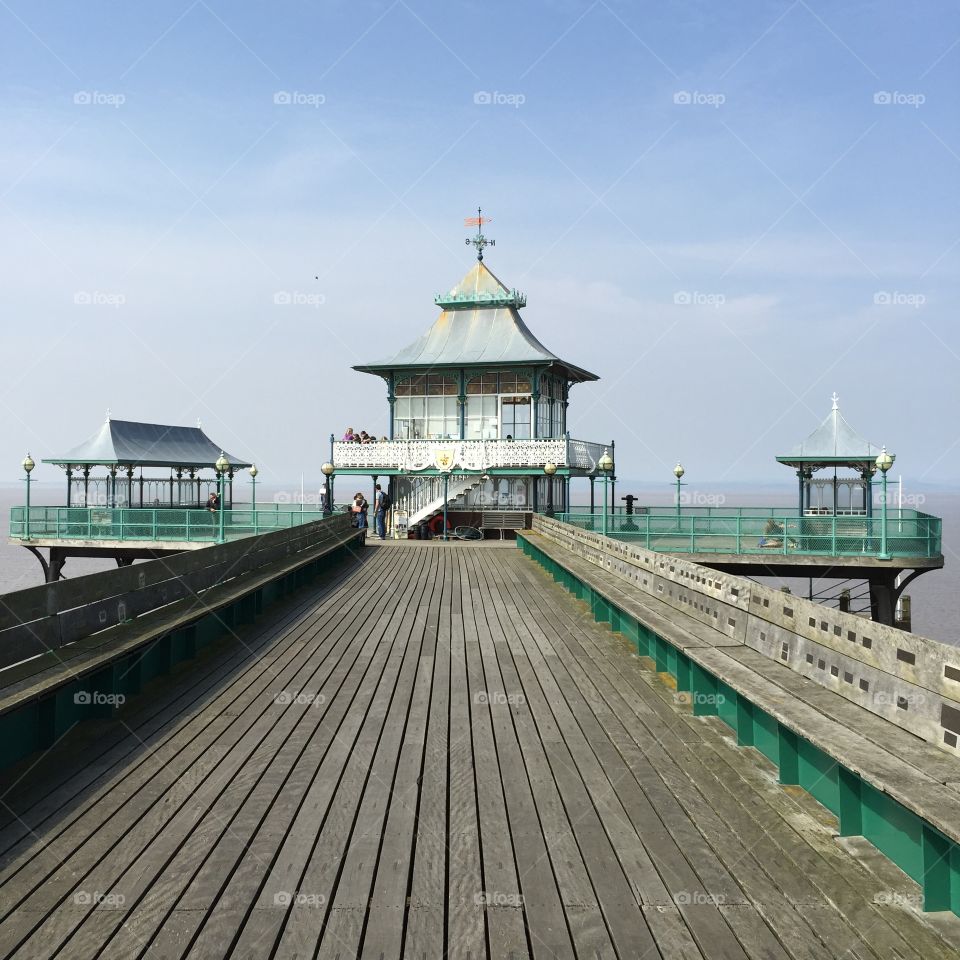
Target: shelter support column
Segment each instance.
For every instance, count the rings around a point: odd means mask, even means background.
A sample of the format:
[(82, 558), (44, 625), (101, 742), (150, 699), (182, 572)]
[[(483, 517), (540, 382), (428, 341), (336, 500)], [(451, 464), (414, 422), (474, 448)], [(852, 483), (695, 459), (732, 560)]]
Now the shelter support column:
[(896, 578), (899, 571), (895, 570), (885, 570), (871, 573), (869, 580), (871, 611), (872, 620), (890, 626), (894, 626), (897, 593)]

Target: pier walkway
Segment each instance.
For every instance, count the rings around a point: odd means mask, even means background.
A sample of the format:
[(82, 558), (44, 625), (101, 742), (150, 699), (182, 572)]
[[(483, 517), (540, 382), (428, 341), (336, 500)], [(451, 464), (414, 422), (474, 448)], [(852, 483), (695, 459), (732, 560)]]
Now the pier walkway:
[(46, 754), (5, 773), (0, 785), (0, 956), (90, 958), (443, 958), (680, 958), (927, 959), (957, 956), (955, 916), (919, 913), (920, 888), (862, 839), (837, 839), (834, 817), (800, 790), (778, 786), (773, 766), (753, 750), (736, 749), (728, 729), (715, 717), (694, 717), (668, 683), (514, 545), (391, 542), (367, 550), (156, 684), (109, 720), (84, 723)]

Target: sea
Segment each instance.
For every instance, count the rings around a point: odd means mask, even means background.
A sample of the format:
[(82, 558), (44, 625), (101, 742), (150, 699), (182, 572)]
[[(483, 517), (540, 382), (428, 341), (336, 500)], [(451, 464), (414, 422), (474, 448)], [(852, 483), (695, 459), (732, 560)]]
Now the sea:
[[(912, 600), (912, 632), (960, 647), (960, 492), (931, 492), (918, 497), (914, 495), (909, 505), (942, 518), (944, 569), (927, 572), (916, 579), (906, 590)], [(0, 595), (43, 583), (41, 565), (32, 553), (8, 540), (9, 507), (23, 503), (23, 482), (0, 484), (0, 524), (3, 534), (0, 544)], [(704, 492), (696, 494), (709, 503), (719, 503), (725, 506), (780, 506), (791, 512), (791, 491), (784, 489), (745, 490), (721, 495), (712, 493), (704, 486)], [(632, 492), (639, 496), (638, 504), (665, 506), (674, 503), (669, 486), (655, 487), (618, 483), (615, 494), (618, 502), (623, 494)], [(795, 594), (806, 597), (810, 592), (836, 595), (837, 582), (804, 579), (768, 578), (762, 582), (775, 586), (786, 585)], [(70, 558), (64, 566), (64, 576), (72, 577), (115, 568), (113, 560)], [(34, 505), (62, 505), (65, 499), (62, 484), (33, 483), (31, 501)], [(291, 494), (289, 488), (281, 489), (258, 484), (258, 502), (300, 496), (300, 488)], [(586, 503), (586, 492), (578, 490), (575, 484), (572, 498), (574, 503)], [(305, 501), (310, 504), (317, 492), (307, 488)]]

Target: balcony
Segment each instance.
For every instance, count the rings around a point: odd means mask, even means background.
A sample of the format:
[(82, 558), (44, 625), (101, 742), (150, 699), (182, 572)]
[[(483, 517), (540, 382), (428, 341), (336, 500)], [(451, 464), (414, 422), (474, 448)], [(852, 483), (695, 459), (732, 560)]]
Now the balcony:
[(408, 440), (376, 441), (366, 444), (339, 441), (333, 444), (333, 464), (338, 471), (355, 472), (412, 473), (450, 469), (460, 473), (505, 469), (524, 469), (539, 470), (547, 463), (553, 463), (575, 474), (589, 474), (595, 470), (597, 462), (610, 445), (566, 438), (551, 439), (483, 440)]

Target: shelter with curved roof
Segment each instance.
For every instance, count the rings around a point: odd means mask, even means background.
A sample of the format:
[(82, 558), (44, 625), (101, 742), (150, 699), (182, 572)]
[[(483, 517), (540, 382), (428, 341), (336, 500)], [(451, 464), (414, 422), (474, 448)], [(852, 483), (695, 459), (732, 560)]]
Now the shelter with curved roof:
[[(90, 437), (61, 456), (44, 458), (43, 462), (65, 467), (68, 482), (67, 505), (98, 505), (116, 507), (201, 507), (217, 480), (200, 476), (202, 470), (214, 470), (221, 453), (228, 461), (226, 504), (232, 504), (232, 482), (235, 471), (252, 465), (225, 452), (206, 435), (200, 426), (190, 427), (111, 419), (109, 415), (103, 425)], [(167, 468), (169, 476), (144, 476), (144, 468)], [(107, 467), (107, 476), (91, 475), (92, 467)]]

